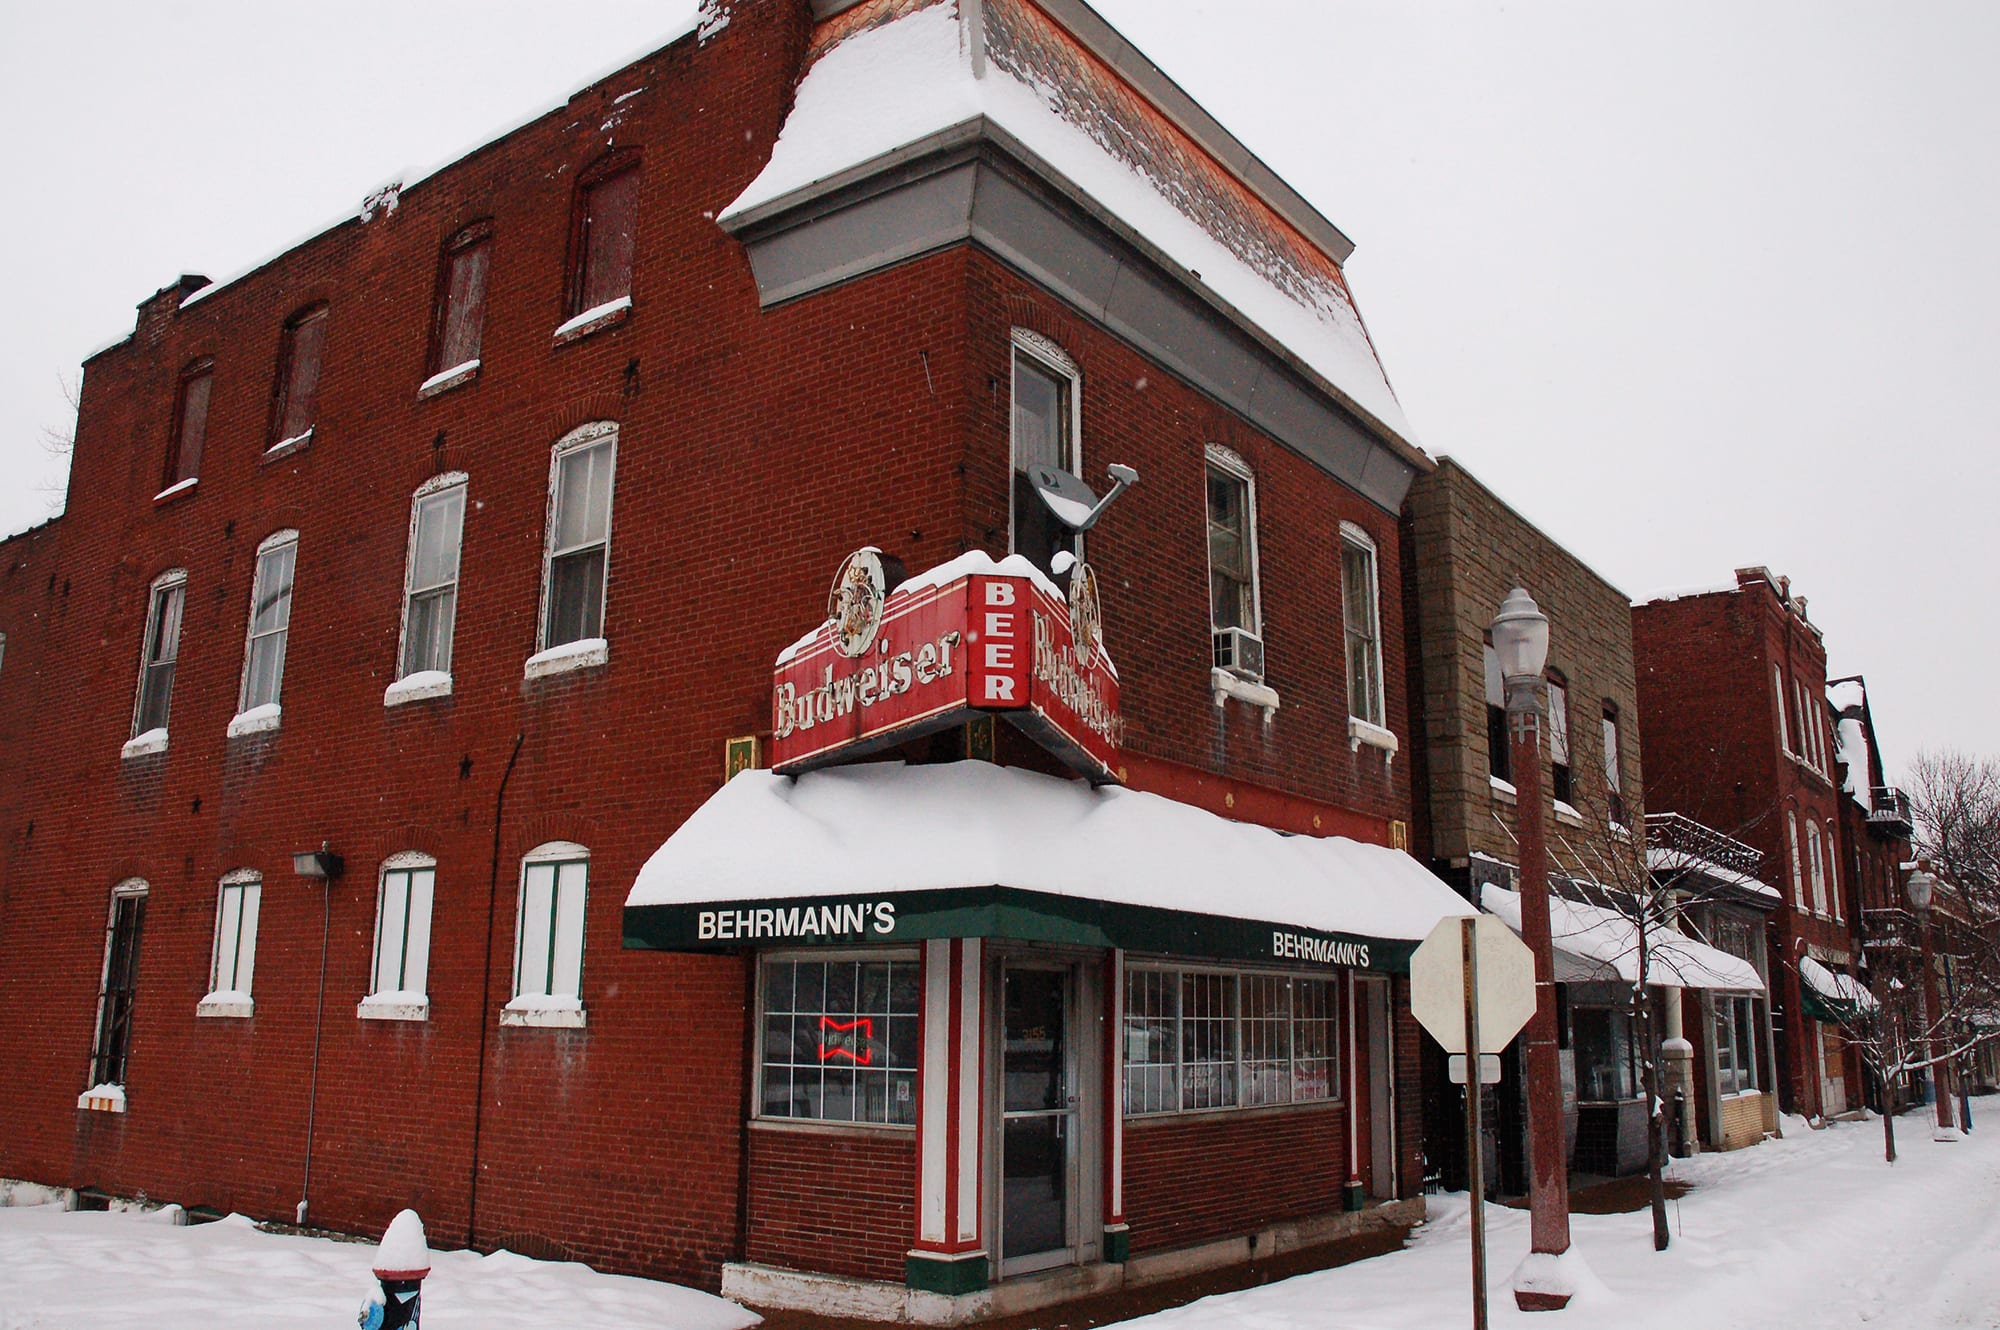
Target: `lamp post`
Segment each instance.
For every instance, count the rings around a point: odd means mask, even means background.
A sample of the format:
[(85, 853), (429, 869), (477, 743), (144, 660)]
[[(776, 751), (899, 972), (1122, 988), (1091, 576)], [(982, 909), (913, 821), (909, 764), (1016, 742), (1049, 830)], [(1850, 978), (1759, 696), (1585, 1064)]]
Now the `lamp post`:
[[(1548, 882), (1546, 833), (1543, 808), (1540, 734), (1546, 687), (1543, 676), (1549, 645), (1549, 622), (1525, 590), (1517, 587), (1508, 595), (1492, 625), (1492, 639), (1503, 677), (1517, 818), (1522, 938), (1534, 956), (1537, 1005), (1526, 1031), (1526, 1077), (1530, 1172), (1531, 1256), (1561, 1256), (1571, 1245)], [(1569, 1292), (1521, 1286), (1517, 1274), (1516, 1301), (1522, 1310), (1559, 1310), (1568, 1304)]]
[[(1919, 866), (1906, 879), (1906, 893), (1916, 913), (1920, 944), (1925, 1030), (1923, 1050), (1927, 1059), (1936, 1058), (1936, 1034), (1940, 1019), (1930, 927), (1930, 911), (1937, 883), (1936, 875)], [(1936, 1115), (1935, 1140), (1954, 1141), (1960, 1138), (1953, 1120), (1950, 1100), (1940, 1062), (1931, 1061), (1928, 1070), (1932, 1088)]]

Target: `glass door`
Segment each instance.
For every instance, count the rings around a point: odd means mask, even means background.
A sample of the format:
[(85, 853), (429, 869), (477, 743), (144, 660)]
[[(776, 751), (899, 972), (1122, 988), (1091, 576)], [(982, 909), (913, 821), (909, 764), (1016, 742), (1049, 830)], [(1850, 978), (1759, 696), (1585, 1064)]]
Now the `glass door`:
[(1032, 966), (1009, 964), (1003, 970), (1001, 1065), (1000, 1233), (1001, 1273), (1015, 1274), (1069, 1263), (1076, 1259), (1075, 1201), (1078, 1159), (1076, 1050), (1072, 1024), (1075, 999), (1073, 966)]

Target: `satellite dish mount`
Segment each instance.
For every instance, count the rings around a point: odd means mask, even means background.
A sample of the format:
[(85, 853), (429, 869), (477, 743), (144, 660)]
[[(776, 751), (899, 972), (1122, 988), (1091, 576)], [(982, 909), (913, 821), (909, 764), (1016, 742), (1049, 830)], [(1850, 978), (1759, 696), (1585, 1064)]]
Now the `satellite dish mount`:
[(1075, 533), (1082, 533), (1094, 526), (1104, 512), (1125, 489), (1139, 481), (1136, 469), (1122, 464), (1110, 464), (1107, 469), (1114, 486), (1100, 499), (1085, 481), (1065, 470), (1047, 465), (1035, 465), (1026, 472), (1031, 484), (1044, 504), (1064, 527)]

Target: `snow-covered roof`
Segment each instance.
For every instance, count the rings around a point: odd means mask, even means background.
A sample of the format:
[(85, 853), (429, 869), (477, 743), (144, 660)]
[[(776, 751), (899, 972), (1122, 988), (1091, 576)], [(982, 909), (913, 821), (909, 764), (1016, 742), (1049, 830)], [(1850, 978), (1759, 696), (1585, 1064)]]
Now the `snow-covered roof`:
[[(1621, 981), (1630, 984), (1637, 977), (1639, 933), (1635, 922), (1611, 909), (1550, 894), (1551, 938), (1558, 954), (1557, 980), (1564, 982)], [(1653, 986), (1762, 991), (1765, 985), (1753, 964), (1668, 928), (1656, 926), (1649, 935), (1649, 964), (1646, 982)], [(1484, 907), (1519, 933), (1521, 926), (1521, 898), (1518, 892), (1488, 883), (1481, 894)]]
[(1842, 716), (1836, 725), (1836, 742), (1838, 758), (1844, 764), (1843, 789), (1865, 808), (1871, 807), (1872, 785), (1870, 747), (1864, 723), (1858, 717)]
[(1865, 683), (1857, 677), (1829, 684), (1826, 690), (1828, 700), (1835, 710), (1842, 713), (1864, 706), (1866, 701)]
[(955, 0), (943, 0), (851, 31), (817, 59), (796, 90), (794, 105), (765, 168), (717, 218), (726, 224), (959, 127), (989, 125), (1009, 136), (1064, 182), (1191, 274), (1215, 297), (1292, 354), (1385, 431), (1412, 447), (1415, 440), (1336, 265), (1157, 115), (1146, 114), (1122, 83), (1100, 77), (1090, 86), (1072, 86), (1069, 70), (1095, 66), (1039, 11), (1005, 0), (986, 0), (980, 12), (987, 29), (1019, 27), (1023, 40), (988, 43), (987, 31), (969, 32)]
[(760, 770), (740, 772), (697, 810), (645, 863), (627, 897), (626, 908), (998, 887), (1109, 904), (1249, 920), (1414, 945), (1442, 919), (1473, 912), (1458, 895), (1405, 852), (1343, 838), (1290, 835), (1222, 817), (1154, 794), (973, 761), (917, 766), (892, 761), (832, 768), (791, 778)]
[(1690, 873), (1699, 874), (1753, 895), (1768, 898), (1775, 902), (1782, 901), (1782, 892), (1752, 876), (1740, 872), (1693, 853), (1668, 846), (1653, 844), (1647, 847), (1647, 867), (1651, 873), (1676, 875)]
[(1880, 1006), (1879, 1002), (1870, 990), (1848, 974), (1831, 970), (1810, 956), (1804, 956), (1799, 959), (1798, 968), (1801, 981), (1821, 998), (1836, 1004), (1845, 1004), (1861, 1011), (1870, 1011)]

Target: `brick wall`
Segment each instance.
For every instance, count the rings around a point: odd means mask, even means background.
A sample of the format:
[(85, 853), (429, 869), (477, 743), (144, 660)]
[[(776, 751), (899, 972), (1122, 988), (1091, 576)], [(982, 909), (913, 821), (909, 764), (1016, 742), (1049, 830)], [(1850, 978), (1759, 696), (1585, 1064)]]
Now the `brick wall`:
[(750, 1129), (747, 1260), (794, 1269), (900, 1282), (915, 1233), (916, 1144), (912, 1133), (848, 1132), (756, 1125)]
[(1136, 1119), (1126, 1123), (1124, 1196), (1133, 1252), (1139, 1254), (1242, 1235), (1274, 1223), (1340, 1211), (1347, 1170), (1346, 1108), (1338, 1104), (1308, 1108), (1260, 1110), (1186, 1118)]

